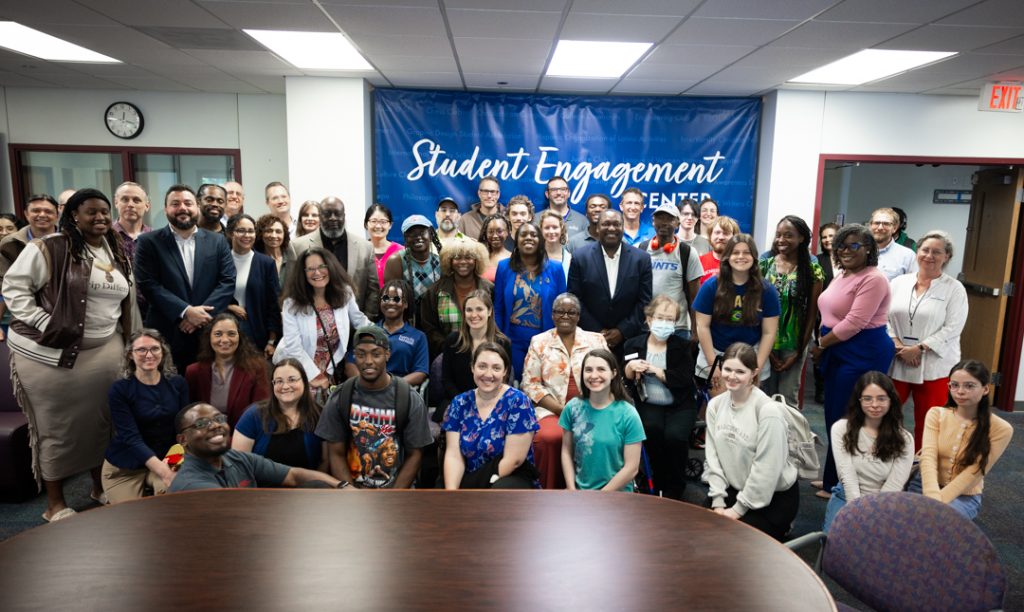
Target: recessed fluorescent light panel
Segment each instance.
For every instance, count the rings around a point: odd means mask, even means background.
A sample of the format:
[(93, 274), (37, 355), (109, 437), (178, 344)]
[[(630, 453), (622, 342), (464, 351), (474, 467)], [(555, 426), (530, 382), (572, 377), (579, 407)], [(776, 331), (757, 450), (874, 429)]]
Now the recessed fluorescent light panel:
[(933, 51), (914, 51), (867, 49), (838, 60), (792, 79), (788, 82), (839, 85), (857, 85), (886, 78), (918, 67), (945, 59), (957, 54), (956, 52)]
[(51, 61), (93, 63), (121, 63), (119, 60), (109, 57), (15, 22), (7, 21), (0, 21), (0, 46), (23, 54)]
[(558, 77), (603, 78), (619, 78), (631, 66), (651, 47), (651, 43), (584, 41), (560, 40), (548, 68), (547, 76)]
[(244, 32), (255, 39), (270, 50), (297, 68), (316, 70), (354, 70), (373, 71), (372, 67), (341, 33), (282, 31), (245, 29)]

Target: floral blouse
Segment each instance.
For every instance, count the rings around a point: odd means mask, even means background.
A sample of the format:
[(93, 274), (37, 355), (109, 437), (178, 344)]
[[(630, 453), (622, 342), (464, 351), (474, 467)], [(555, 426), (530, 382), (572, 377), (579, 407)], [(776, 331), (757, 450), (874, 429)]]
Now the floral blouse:
[[(467, 473), (475, 471), (491, 460), (503, 456), (506, 435), (529, 433), (539, 429), (530, 400), (523, 392), (510, 387), (498, 400), (496, 405), (485, 421), (481, 419), (476, 407), (475, 389), (456, 396), (449, 406), (442, 427), (444, 431), (458, 432), (460, 436), (460, 449), (465, 461)], [(527, 457), (527, 461), (533, 462), (532, 445)]]
[[(522, 389), (536, 404), (546, 395), (551, 395), (560, 402), (564, 403), (568, 389), (570, 376), (574, 377), (578, 387), (582, 389), (581, 376), (582, 362), (587, 353), (598, 348), (608, 349), (604, 336), (597, 332), (590, 332), (577, 328), (571, 357), (554, 328), (533, 337), (524, 363)], [(550, 411), (538, 406), (536, 410), (538, 420), (553, 415)]]

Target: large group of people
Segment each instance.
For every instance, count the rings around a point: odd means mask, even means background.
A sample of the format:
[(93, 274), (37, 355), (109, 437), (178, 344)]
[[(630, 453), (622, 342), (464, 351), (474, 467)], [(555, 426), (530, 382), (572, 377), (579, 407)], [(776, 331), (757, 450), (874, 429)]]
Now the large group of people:
[[(0, 240), (3, 307), (17, 400), (29, 419), (34, 472), (47, 494), (47, 522), (73, 515), (63, 496), (63, 480), (82, 471), (93, 474), (93, 498), (102, 504), (195, 488), (249, 486), (508, 488), (634, 490), (642, 464), (647, 491), (684, 501), (694, 428), (704, 407), (706, 507), (782, 539), (799, 511), (798, 470), (787, 453), (787, 409), (801, 405), (804, 362), (809, 353), (819, 378), (830, 449), (817, 495), (828, 499), (825, 529), (847, 501), (882, 491), (909, 489), (949, 504), (971, 519), (979, 512), (983, 480), (1008, 444), (1013, 429), (990, 411), (986, 365), (961, 358), (959, 338), (968, 314), (965, 289), (944, 271), (954, 253), (947, 233), (931, 230), (910, 248), (897, 241), (902, 218), (889, 207), (875, 210), (868, 225), (822, 226), (815, 237), (805, 221), (790, 214), (779, 221), (767, 253), (711, 200), (659, 204), (646, 223), (644, 192), (629, 187), (617, 205), (604, 193), (587, 197), (585, 216), (568, 207), (569, 182), (558, 176), (547, 182), (542, 211), (524, 194), (501, 203), (500, 181), (488, 176), (478, 184), (479, 201), (463, 214), (451, 196), (439, 201), (433, 219), (417, 214), (401, 220), (401, 244), (392, 238), (393, 213), (381, 203), (367, 207), (361, 236), (345, 227), (345, 205), (337, 196), (304, 203), (293, 220), (288, 187), (275, 181), (264, 190), (269, 213), (257, 219), (245, 213), (242, 185), (172, 186), (164, 195), (165, 228), (153, 230), (142, 222), (151, 205), (141, 185), (126, 182), (115, 191), (116, 223), (108, 196), (94, 189), (78, 189), (62, 207), (47, 195), (32, 196), (25, 209), (29, 224)], [(914, 432), (903, 429), (902, 404), (914, 397)]]

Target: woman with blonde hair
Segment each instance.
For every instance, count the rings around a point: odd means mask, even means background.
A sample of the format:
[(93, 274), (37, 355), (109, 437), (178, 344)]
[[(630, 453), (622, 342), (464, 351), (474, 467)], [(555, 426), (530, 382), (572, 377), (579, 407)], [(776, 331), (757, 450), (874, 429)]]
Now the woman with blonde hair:
[(493, 293), (493, 284), (482, 276), (488, 260), (486, 248), (477, 241), (464, 238), (452, 238), (446, 243), (441, 251), (441, 278), (431, 286), (420, 300), (419, 327), (428, 337), (431, 360), (441, 353), (446, 337), (460, 328), (462, 321), (462, 308), (469, 294), (478, 289)]

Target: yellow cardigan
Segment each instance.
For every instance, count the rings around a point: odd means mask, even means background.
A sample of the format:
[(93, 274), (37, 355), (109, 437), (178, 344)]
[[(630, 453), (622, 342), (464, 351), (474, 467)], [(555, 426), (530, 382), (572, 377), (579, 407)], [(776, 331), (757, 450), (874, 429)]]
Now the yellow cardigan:
[[(980, 472), (978, 463), (966, 467), (956, 474), (952, 471), (955, 458), (967, 443), (976, 427), (976, 421), (968, 424), (957, 418), (953, 408), (933, 407), (927, 413), (923, 435), (920, 465), (923, 495), (947, 503), (960, 496), (981, 494), (983, 490), (983, 476)], [(1013, 434), (1013, 427), (1006, 421), (995, 415), (990, 416), (990, 449), (986, 469), (988, 473), (1007, 447)]]

